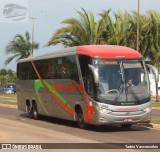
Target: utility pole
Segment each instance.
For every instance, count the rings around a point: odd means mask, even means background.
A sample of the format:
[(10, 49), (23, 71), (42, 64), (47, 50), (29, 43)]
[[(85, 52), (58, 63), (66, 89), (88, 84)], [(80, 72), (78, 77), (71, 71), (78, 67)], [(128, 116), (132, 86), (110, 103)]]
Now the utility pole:
[(33, 57), (33, 49), (34, 37), (34, 22), (36, 18), (34, 17), (29, 18), (32, 20), (32, 52), (31, 56)]
[(139, 38), (140, 36), (139, 37), (140, 33), (139, 35), (140, 31), (140, 27), (139, 29), (140, 23), (140, 0), (138, 0), (138, 8), (137, 21), (137, 51), (139, 51)]

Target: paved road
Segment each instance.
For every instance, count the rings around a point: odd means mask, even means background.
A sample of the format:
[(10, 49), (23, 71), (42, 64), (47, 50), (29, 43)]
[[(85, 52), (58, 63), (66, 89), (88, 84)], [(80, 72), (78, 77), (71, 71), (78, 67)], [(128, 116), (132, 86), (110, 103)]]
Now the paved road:
[(28, 118), (26, 114), (16, 109), (8, 108), (4, 107), (0, 107), (0, 118), (3, 118), (15, 121), (15, 124), (20, 122), (21, 123), (29, 124), (32, 125), (32, 128), (37, 127), (48, 129), (52, 131), (56, 131), (62, 133), (66, 133), (71, 136), (71, 135), (78, 138), (80, 137), (86, 140), (92, 140), (96, 142), (113, 143), (158, 143), (160, 140), (160, 130), (156, 129), (150, 129), (145, 127), (135, 126), (131, 127), (130, 129), (126, 130), (117, 125), (113, 126), (91, 126), (86, 130), (82, 130), (78, 128), (77, 127), (76, 123), (59, 119), (52, 118), (48, 117), (42, 117), (42, 120), (37, 120), (39, 121), (33, 120)]

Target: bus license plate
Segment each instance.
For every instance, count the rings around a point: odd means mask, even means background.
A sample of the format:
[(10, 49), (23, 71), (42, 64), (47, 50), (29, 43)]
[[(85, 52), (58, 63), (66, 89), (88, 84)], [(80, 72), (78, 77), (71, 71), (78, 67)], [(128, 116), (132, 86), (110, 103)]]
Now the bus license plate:
[(132, 122), (133, 121), (132, 118), (128, 118), (124, 119), (124, 122)]

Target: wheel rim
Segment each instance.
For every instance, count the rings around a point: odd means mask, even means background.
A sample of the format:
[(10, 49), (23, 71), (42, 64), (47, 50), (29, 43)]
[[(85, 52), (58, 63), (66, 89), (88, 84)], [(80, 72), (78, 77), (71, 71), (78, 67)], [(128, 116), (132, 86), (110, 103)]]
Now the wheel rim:
[(31, 112), (31, 106), (29, 105), (26, 106), (26, 110), (28, 114), (29, 116)]
[(37, 116), (37, 112), (34, 108), (34, 114), (33, 112), (34, 116), (35, 118)]
[(80, 113), (79, 112), (78, 119), (79, 124), (83, 124), (84, 120), (83, 122), (83, 115)]
[(39, 119), (39, 115), (37, 111), (37, 105), (35, 103), (33, 106), (33, 117), (36, 121), (37, 120)]
[(79, 112), (77, 114), (77, 121), (79, 128), (83, 129), (85, 126), (84, 122), (84, 118), (83, 113)]

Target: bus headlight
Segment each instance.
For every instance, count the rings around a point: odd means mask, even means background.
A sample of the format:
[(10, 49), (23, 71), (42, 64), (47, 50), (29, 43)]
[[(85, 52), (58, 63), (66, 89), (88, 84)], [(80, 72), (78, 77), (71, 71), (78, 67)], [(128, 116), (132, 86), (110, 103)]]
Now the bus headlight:
[(151, 109), (151, 107), (149, 107), (143, 110), (145, 112), (149, 112)]
[(107, 113), (106, 114), (113, 112), (109, 110), (108, 109), (100, 108), (99, 108), (99, 111), (103, 113)]

